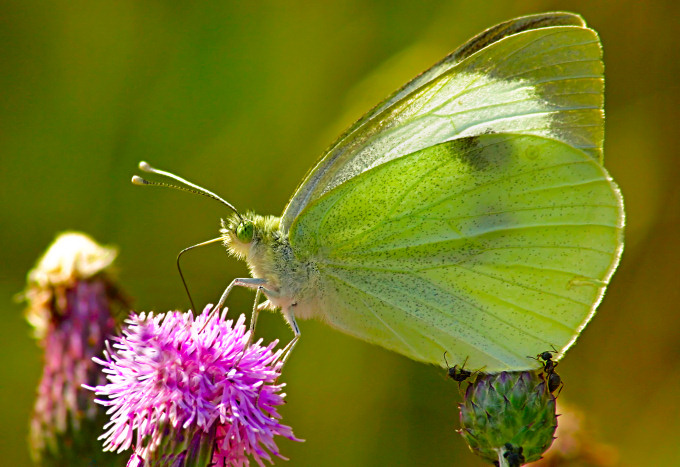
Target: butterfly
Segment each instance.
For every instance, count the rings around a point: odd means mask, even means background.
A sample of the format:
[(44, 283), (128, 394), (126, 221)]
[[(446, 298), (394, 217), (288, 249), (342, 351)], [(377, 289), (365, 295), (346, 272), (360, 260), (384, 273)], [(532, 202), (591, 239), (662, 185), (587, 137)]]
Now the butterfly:
[[(247, 262), (252, 277), (234, 279), (216, 305), (220, 308), (234, 286), (250, 287), (268, 298), (257, 309), (280, 309), (295, 334), (287, 349), (291, 351), (300, 334), (296, 319), (316, 318), (343, 332), (419, 361), (440, 364), (442, 352), (488, 372), (529, 369), (526, 355), (534, 355), (551, 345), (563, 355), (591, 318), (619, 261), (623, 246), (624, 211), (621, 193), (602, 165), (604, 128), (602, 51), (598, 35), (576, 14), (557, 12), (515, 18), (482, 32), (384, 100), (348, 129), (305, 176), (280, 217), (242, 213), (210, 191), (142, 163), (142, 170), (173, 177), (193, 189), (222, 201), (235, 212), (222, 221), (221, 240), (232, 255)], [(136, 184), (150, 184), (137, 176)]]

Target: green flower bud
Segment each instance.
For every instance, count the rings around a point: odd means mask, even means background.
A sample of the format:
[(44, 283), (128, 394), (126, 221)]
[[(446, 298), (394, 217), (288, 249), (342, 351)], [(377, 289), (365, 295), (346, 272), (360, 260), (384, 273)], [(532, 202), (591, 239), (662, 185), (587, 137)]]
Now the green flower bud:
[(538, 460), (553, 442), (557, 421), (554, 396), (550, 392), (541, 371), (526, 371), (524, 372), (503, 372), (499, 374), (485, 374), (478, 376), (474, 382), (468, 386), (460, 410), (461, 434), (473, 452), (496, 465), (506, 465), (511, 466)]

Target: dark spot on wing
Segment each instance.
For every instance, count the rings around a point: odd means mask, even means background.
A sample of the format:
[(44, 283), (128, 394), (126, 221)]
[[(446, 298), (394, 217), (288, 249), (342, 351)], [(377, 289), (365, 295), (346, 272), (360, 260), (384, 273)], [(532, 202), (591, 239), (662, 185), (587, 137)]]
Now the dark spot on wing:
[(453, 141), (450, 147), (453, 154), (463, 163), (475, 171), (481, 171), (489, 166), (489, 161), (485, 156), (484, 146), (480, 145), (478, 136), (472, 136), (458, 139)]
[(450, 155), (461, 163), (467, 166), (473, 171), (483, 171), (493, 167), (497, 168), (506, 165), (512, 157), (515, 150), (512, 140), (517, 135), (505, 135), (496, 133), (490, 129), (487, 129), (484, 134), (456, 139), (446, 143)]

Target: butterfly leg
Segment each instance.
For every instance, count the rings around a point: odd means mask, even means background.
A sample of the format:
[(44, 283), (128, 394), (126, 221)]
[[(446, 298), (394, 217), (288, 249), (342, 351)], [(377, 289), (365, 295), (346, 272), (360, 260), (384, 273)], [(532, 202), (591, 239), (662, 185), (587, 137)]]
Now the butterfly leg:
[(294, 333), (293, 339), (283, 348), (282, 368), (291, 354), (293, 349), (298, 341), (300, 337), (301, 333), (299, 328), (294, 317), (293, 310), (292, 306), (283, 311), (282, 309), (282, 314), (290, 326)]
[(256, 290), (256, 293), (251, 316), (250, 325), (249, 329), (251, 333), (251, 337), (250, 339), (252, 343), (252, 341), (254, 332), (260, 309), (260, 306), (258, 306), (258, 302), (262, 292), (263, 287), (259, 286)]
[(263, 309), (267, 308), (269, 302), (258, 303), (261, 295), (265, 287), (259, 286), (256, 290), (256, 294), (253, 306), (251, 317), (249, 330), (251, 334), (250, 335), (249, 345), (251, 344), (254, 338), (254, 334), (257, 321), (259, 316), (259, 312)]
[(266, 284), (266, 280), (262, 279), (254, 278), (238, 278), (233, 280), (225, 290), (221, 296), (217, 304), (212, 310), (218, 310), (222, 308), (227, 298), (231, 291), (235, 286), (239, 286), (258, 289)]
[(267, 283), (264, 279), (250, 278), (238, 278), (233, 280), (225, 290), (221, 296), (217, 304), (213, 307), (207, 320), (206, 321), (206, 325), (223, 306), (226, 300), (232, 289), (236, 286), (240, 286), (250, 288), (254, 288), (259, 289)]

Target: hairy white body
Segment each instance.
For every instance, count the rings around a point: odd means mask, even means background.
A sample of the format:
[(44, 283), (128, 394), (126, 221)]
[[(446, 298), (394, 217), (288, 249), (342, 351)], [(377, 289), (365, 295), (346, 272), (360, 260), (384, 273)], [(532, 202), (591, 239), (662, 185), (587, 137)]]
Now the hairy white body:
[[(262, 307), (273, 310), (280, 309), (293, 329), (296, 330), (295, 317), (303, 319), (314, 318), (322, 318), (321, 305), (324, 290), (314, 258), (299, 259), (294, 253), (287, 235), (280, 230), (280, 218), (272, 216), (262, 216), (254, 214), (247, 214), (253, 225), (253, 237), (250, 243), (241, 242), (234, 233), (240, 219), (236, 215), (228, 221), (223, 221), (221, 231), (223, 242), (231, 254), (240, 259), (245, 260), (250, 270), (252, 278), (263, 280), (262, 287), (267, 300)], [(253, 284), (254, 288), (261, 284)]]

